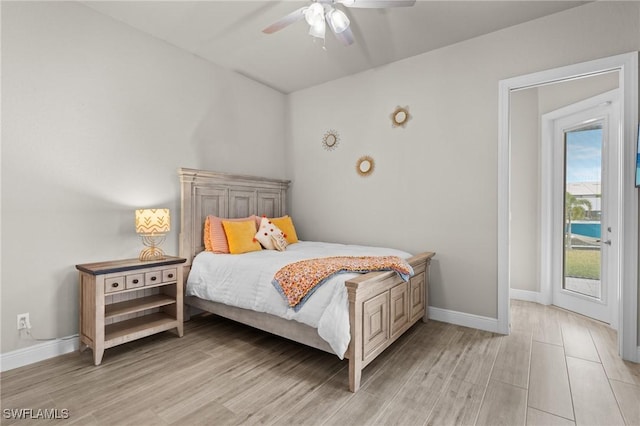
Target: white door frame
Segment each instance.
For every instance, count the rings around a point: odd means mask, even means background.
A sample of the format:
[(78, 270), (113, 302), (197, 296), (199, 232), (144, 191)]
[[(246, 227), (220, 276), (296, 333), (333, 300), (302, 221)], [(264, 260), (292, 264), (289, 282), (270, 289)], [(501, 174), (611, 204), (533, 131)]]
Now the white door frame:
[[(617, 174), (619, 160), (618, 149), (621, 140), (620, 127), (620, 90), (616, 89), (566, 106), (542, 115), (541, 122), (541, 188), (542, 192), (540, 216), (541, 220), (540, 235), (541, 246), (540, 271), (540, 285), (543, 303), (547, 304), (563, 302), (563, 306), (567, 309), (585, 314), (582, 310), (591, 311), (591, 316), (609, 323), (613, 329), (618, 329), (618, 307), (619, 267), (608, 268), (610, 259), (619, 266), (619, 243), (618, 184)], [(558, 182), (564, 180), (564, 144), (558, 143), (560, 139), (564, 139), (564, 131), (567, 123), (598, 117), (599, 121), (603, 121), (603, 162), (602, 193), (606, 195), (602, 200), (603, 212), (603, 226), (612, 226), (611, 234), (603, 234), (601, 240), (611, 239), (611, 246), (602, 246), (602, 302), (597, 302), (585, 296), (564, 290), (558, 290), (557, 285), (563, 274), (562, 268), (564, 227), (564, 221), (558, 221), (564, 214), (564, 186), (559, 186)], [(609, 179), (609, 171), (613, 171), (613, 179)], [(611, 162), (616, 163), (614, 168), (608, 167)], [(602, 306), (590, 305), (596, 302)], [(617, 203), (610, 202), (613, 197)]]
[(511, 174), (510, 145), (510, 92), (514, 91), (614, 71), (619, 72), (619, 88), (622, 94), (621, 109), (621, 122), (623, 138), (623, 145), (620, 150), (622, 168), (619, 170), (621, 207), (619, 211), (620, 235), (620, 284), (618, 301), (619, 327), (618, 332), (619, 352), (623, 359), (638, 362), (638, 341), (637, 337), (638, 319), (638, 191), (635, 187), (635, 165), (638, 122), (638, 51), (610, 57), (506, 79), (499, 82), (498, 189), (498, 333), (509, 334), (510, 327), (510, 311), (509, 307), (510, 293), (510, 261), (509, 257), (510, 245), (510, 178)]

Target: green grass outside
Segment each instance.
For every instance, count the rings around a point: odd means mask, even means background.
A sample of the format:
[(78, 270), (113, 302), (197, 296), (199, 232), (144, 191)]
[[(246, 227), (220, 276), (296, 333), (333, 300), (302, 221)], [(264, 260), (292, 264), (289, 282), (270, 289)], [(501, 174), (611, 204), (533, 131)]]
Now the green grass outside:
[(574, 249), (565, 251), (565, 276), (579, 278), (600, 280), (600, 276), (601, 254), (600, 250), (589, 250)]

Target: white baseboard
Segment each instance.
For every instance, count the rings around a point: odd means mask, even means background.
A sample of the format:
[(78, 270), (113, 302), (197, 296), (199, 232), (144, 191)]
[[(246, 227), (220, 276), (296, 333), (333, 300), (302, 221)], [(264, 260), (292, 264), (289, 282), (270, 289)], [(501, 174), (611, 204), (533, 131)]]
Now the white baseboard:
[(78, 350), (79, 346), (79, 339), (78, 335), (74, 335), (40, 343), (27, 347), (19, 349), (6, 353), (0, 354), (0, 371), (4, 372), (13, 369), (31, 364), (51, 358)]
[(542, 293), (533, 291), (516, 289), (511, 288), (510, 291), (510, 298), (513, 299), (533, 302), (542, 304), (546, 304), (543, 299), (544, 299)]
[(481, 316), (429, 306), (428, 310), (430, 319), (462, 326), (498, 333), (498, 320), (495, 318)]

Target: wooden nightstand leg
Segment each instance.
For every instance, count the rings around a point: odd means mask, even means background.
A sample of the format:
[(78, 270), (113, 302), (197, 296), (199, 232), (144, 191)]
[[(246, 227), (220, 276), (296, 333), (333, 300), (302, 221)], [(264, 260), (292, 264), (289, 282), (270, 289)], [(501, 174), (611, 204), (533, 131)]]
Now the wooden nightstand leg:
[(94, 348), (93, 350), (94, 360), (94, 365), (98, 366), (99, 364), (100, 366), (103, 357), (104, 351), (104, 349), (99, 349)]
[(183, 337), (184, 332), (183, 329), (183, 325), (181, 322), (176, 328), (178, 336), (179, 337)]

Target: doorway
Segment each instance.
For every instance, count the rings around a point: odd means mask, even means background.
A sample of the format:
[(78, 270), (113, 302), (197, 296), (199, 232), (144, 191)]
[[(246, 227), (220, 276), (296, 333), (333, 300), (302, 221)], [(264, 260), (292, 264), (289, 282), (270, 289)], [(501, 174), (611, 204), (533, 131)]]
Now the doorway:
[[(624, 54), (502, 80), (499, 84), (498, 204), (498, 331), (508, 335), (510, 328), (510, 312), (509, 308), (511, 276), (511, 240), (512, 176), (513, 166), (511, 162), (511, 94), (525, 89), (578, 80), (605, 73), (616, 72), (619, 80), (620, 102), (620, 130), (622, 137), (622, 144), (618, 153), (619, 168), (616, 172), (620, 198), (618, 209), (618, 239), (615, 243), (617, 248), (619, 261), (615, 268), (620, 273), (618, 295), (616, 302), (618, 306), (618, 336), (619, 352), (624, 360), (638, 361), (638, 269), (638, 192), (635, 187), (635, 165), (638, 112), (638, 52)], [(550, 270), (544, 270), (545, 274), (551, 274)], [(540, 300), (542, 304), (548, 301)]]
[(616, 174), (619, 169), (620, 125), (620, 100), (618, 89), (575, 103), (545, 114), (541, 118), (542, 131), (541, 252), (541, 287), (543, 292), (551, 292), (544, 297), (555, 305), (607, 323), (617, 330), (617, 304), (619, 283), (618, 264), (619, 197), (620, 189)]

